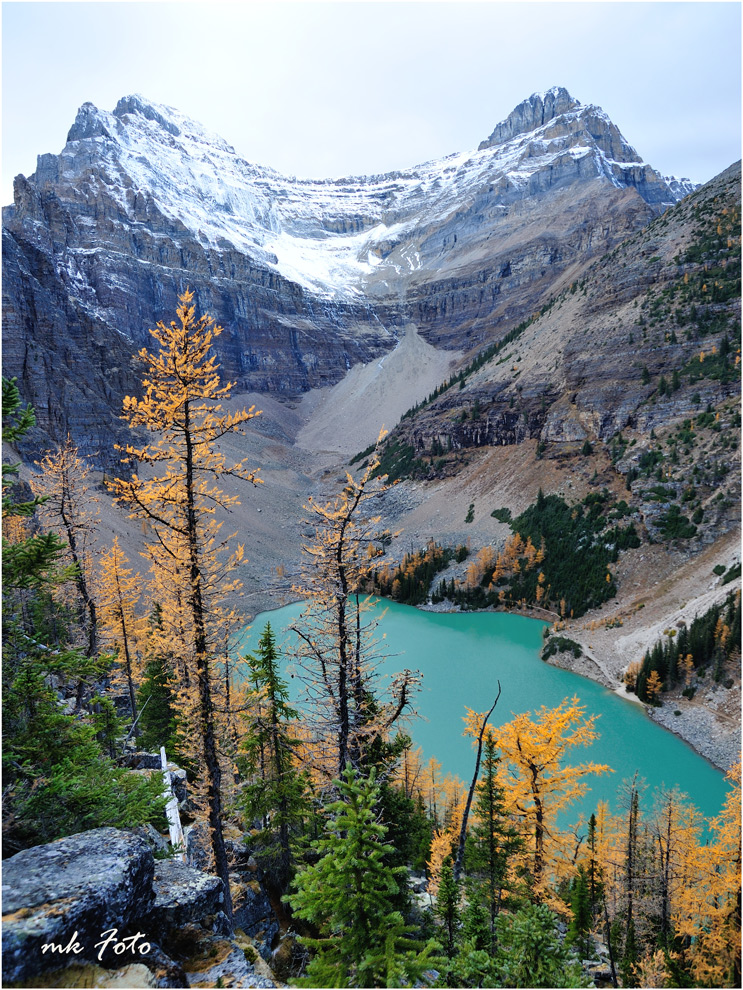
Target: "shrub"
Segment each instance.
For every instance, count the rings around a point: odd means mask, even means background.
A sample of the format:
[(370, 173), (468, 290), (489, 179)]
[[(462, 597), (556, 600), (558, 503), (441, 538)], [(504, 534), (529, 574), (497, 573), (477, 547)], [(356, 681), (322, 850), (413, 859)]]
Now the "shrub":
[(558, 652), (571, 652), (576, 659), (580, 658), (583, 654), (582, 648), (580, 644), (566, 637), (558, 636), (551, 637), (545, 645), (541, 653), (541, 659), (545, 661)]

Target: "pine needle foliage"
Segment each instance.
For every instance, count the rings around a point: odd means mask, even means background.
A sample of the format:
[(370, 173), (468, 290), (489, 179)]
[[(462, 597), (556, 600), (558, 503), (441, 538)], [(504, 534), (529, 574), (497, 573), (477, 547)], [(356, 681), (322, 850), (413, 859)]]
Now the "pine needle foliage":
[[(130, 827), (149, 821), (165, 825), (161, 781), (143, 779), (116, 766), (101, 752), (101, 740), (111, 753), (119, 728), (112, 705), (106, 698), (97, 717), (84, 713), (82, 693), (104, 677), (111, 658), (87, 655), (80, 649), (70, 648), (76, 618), (56, 597), (66, 595), (65, 582), (74, 582), (79, 571), (69, 560), (69, 546), (54, 532), (30, 535), (34, 513), (47, 502), (45, 494), (26, 501), (14, 491), (18, 465), (3, 464), (3, 849), (4, 855), (84, 830), (103, 826)], [(21, 408), (17, 385), (3, 381), (3, 418), (8, 427), (3, 437), (16, 443), (34, 423), (33, 411), (28, 406)], [(76, 713), (66, 715), (49, 680), (59, 684), (79, 684)]]
[(309, 922), (318, 929), (319, 937), (301, 939), (314, 953), (304, 978), (298, 985), (321, 987), (383, 987), (413, 985), (425, 971), (440, 962), (434, 955), (438, 947), (432, 939), (425, 945), (409, 937), (412, 929), (392, 906), (398, 891), (397, 876), (405, 871), (403, 867), (391, 867), (386, 862), (395, 850), (384, 841), (387, 829), (376, 820), (379, 791), (374, 768), (365, 779), (348, 764), (342, 779), (334, 781), (340, 798), (325, 808), (329, 815), (324, 837), (313, 843), (320, 861), (300, 871), (295, 881), (296, 891), (287, 898), (296, 916)]
[(238, 767), (246, 780), (239, 799), (249, 828), (258, 819), (263, 827), (256, 840), (255, 852), (272, 886), (285, 890), (290, 876), (292, 861), (292, 838), (299, 831), (308, 808), (304, 795), (306, 779), (298, 770), (297, 741), (292, 735), (292, 725), (299, 717), (298, 711), (290, 706), (288, 686), (280, 675), (280, 658), (271, 624), (266, 623), (255, 653), (245, 657), (250, 668), (249, 681), (252, 692), (249, 709), (245, 717), (247, 729), (237, 761)]
[(216, 870), (225, 884), (225, 913), (230, 916), (229, 872), (222, 831), (222, 805), (215, 672), (218, 658), (224, 654), (226, 596), (237, 588), (229, 576), (245, 555), (242, 545), (230, 553), (229, 540), (221, 536), (222, 522), (216, 520), (216, 509), (227, 509), (238, 502), (237, 495), (228, 495), (218, 486), (219, 479), (228, 478), (255, 484), (260, 480), (244, 461), (228, 463), (218, 443), (256, 415), (255, 408), (229, 414), (222, 409), (235, 383), (221, 384), (213, 343), (223, 331), (208, 314), (197, 318), (192, 293), (188, 289), (180, 296), (176, 321), (160, 322), (150, 332), (158, 348), (153, 354), (144, 348), (138, 353), (145, 370), (143, 378), (144, 398), (125, 397), (123, 417), (132, 428), (145, 428), (153, 437), (151, 444), (118, 446), (129, 466), (144, 465), (146, 474), (114, 479), (110, 486), (118, 501), (131, 509), (131, 517), (143, 520), (149, 532), (147, 552), (163, 583), (185, 588), (178, 607), (173, 596), (162, 602), (164, 625), (177, 628), (191, 669), (183, 676), (181, 704), (192, 720), (192, 736), (205, 778), (206, 797)]

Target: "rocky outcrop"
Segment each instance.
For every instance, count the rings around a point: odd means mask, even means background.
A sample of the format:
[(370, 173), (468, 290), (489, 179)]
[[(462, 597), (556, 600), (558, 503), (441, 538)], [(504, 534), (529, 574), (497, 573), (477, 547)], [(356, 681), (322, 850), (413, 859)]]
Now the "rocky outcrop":
[(545, 93), (535, 93), (516, 107), (505, 121), (498, 124), (488, 139), (480, 143), (478, 150), (495, 146), (511, 140), (518, 135), (537, 130), (551, 121), (580, 107), (580, 102), (572, 98), (564, 87), (554, 87)]
[(114, 461), (112, 442), (125, 436), (119, 414), (123, 396), (139, 388), (133, 353), (149, 341), (148, 327), (173, 317), (178, 295), (190, 285), (200, 311), (208, 311), (227, 329), (215, 344), (223, 375), (243, 388), (289, 396), (339, 381), (353, 364), (370, 362), (397, 345), (402, 328), (413, 325), (435, 347), (464, 349), (492, 341), (544, 302), (558, 279), (630, 234), (678, 196), (640, 159), (598, 107), (584, 107), (558, 88), (522, 103), (478, 150), (389, 175), (328, 181), (297, 181), (243, 161), (227, 143), (176, 111), (133, 96), (122, 99), (111, 114), (84, 103), (60, 155), (40, 155), (35, 175), (16, 177), (14, 204), (3, 211), (3, 374), (18, 377), (23, 398), (36, 408), (38, 426), (25, 445), (34, 452), (70, 432), (84, 456), (105, 468)]
[[(154, 861), (148, 844), (140, 837), (111, 828), (102, 828), (58, 840), (47, 845), (22, 851), (3, 863), (3, 976), (5, 981), (14, 982), (58, 966), (61, 960), (94, 960), (100, 951), (95, 945), (108, 930), (122, 931), (148, 910), (154, 898), (152, 888)], [(58, 949), (43, 948), (53, 943)]]
[(224, 899), (222, 882), (219, 877), (194, 870), (177, 859), (159, 860), (155, 865), (152, 887), (154, 898), (147, 911), (141, 915), (142, 924), (149, 932), (165, 934), (169, 931), (220, 913)]
[[(590, 266), (583, 277), (566, 283), (513, 340), (458, 386), (449, 388), (399, 425), (394, 436), (420, 456), (439, 458), (448, 450), (517, 444), (532, 438), (544, 445), (582, 444), (587, 440), (608, 443), (625, 428), (647, 433), (719, 405), (738, 393), (739, 379), (731, 355), (729, 373), (691, 374), (691, 363), (705, 353), (714, 355), (727, 334), (730, 349), (740, 321), (740, 261), (737, 231), (718, 236), (717, 227), (740, 213), (740, 167), (738, 163)], [(640, 446), (618, 466), (625, 475), (643, 451)], [(711, 257), (696, 255), (715, 238)], [(707, 292), (714, 284), (717, 300)]]
[[(3, 863), (3, 985), (63, 986), (86, 985), (181, 987), (201, 984), (203, 973), (217, 967), (225, 985), (274, 987), (264, 966), (259, 975), (246, 957), (258, 955), (243, 938), (237, 942), (221, 909), (224, 896), (220, 878), (197, 871), (174, 859), (154, 860), (148, 841), (140, 834), (103, 827), (20, 852)], [(98, 970), (124, 967), (128, 967), (130, 983), (123, 984), (120, 977), (102, 978)]]

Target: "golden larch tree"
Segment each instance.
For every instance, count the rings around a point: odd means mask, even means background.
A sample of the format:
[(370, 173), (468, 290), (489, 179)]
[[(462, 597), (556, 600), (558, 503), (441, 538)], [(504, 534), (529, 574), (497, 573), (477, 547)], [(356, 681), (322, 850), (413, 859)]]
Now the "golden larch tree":
[(565, 699), (556, 709), (541, 707), (533, 719), (529, 713), (519, 714), (510, 722), (492, 731), (500, 756), (499, 774), (507, 806), (521, 821), (531, 852), (530, 863), (535, 895), (542, 896), (545, 880), (545, 871), (550, 853), (559, 852), (560, 838), (555, 826), (555, 819), (558, 812), (587, 791), (586, 776), (611, 771), (608, 766), (589, 762), (574, 766), (564, 764), (565, 755), (571, 747), (589, 745), (598, 735), (594, 727), (596, 716), (584, 718), (585, 709), (575, 696), (570, 703)]
[(98, 622), (96, 602), (92, 587), (93, 565), (93, 543), (97, 520), (97, 499), (91, 490), (90, 469), (79, 453), (69, 434), (65, 441), (35, 464), (42, 473), (30, 479), (32, 491), (37, 498), (44, 500), (39, 513), (67, 542), (67, 555), (74, 568), (74, 582), (77, 592), (80, 623), (86, 635), (86, 655), (93, 658), (98, 652)]
[(136, 683), (142, 678), (141, 662), (138, 650), (142, 622), (135, 612), (141, 597), (142, 582), (139, 573), (134, 573), (119, 543), (118, 536), (114, 536), (111, 548), (101, 555), (99, 583), (99, 620), (103, 638), (113, 644), (118, 650), (118, 657), (129, 695), (133, 721), (136, 720)]
[(386, 699), (374, 695), (375, 672), (381, 659), (374, 637), (374, 626), (367, 613), (373, 603), (364, 593), (370, 574), (368, 547), (378, 532), (379, 517), (366, 515), (366, 504), (387, 490), (387, 485), (372, 482), (380, 460), (375, 454), (358, 482), (350, 473), (340, 494), (324, 505), (309, 498), (306, 507), (315, 524), (314, 538), (303, 547), (306, 559), (301, 586), (294, 588), (308, 601), (303, 614), (293, 628), (300, 640), (299, 656), (318, 738), (325, 742), (326, 754), (323, 763), (329, 778), (341, 777), (348, 762), (357, 768), (363, 765), (366, 751), (375, 740), (385, 737), (404, 713), (411, 709), (411, 700), (420, 676), (407, 669), (393, 679)]
[(720, 814), (710, 822), (711, 841), (689, 850), (686, 881), (679, 890), (673, 912), (673, 918), (676, 935), (689, 941), (688, 953), (691, 972), (698, 986), (726, 986), (737, 987), (741, 985), (741, 765), (739, 761), (729, 772), (728, 778), (732, 785)]
[(216, 482), (224, 477), (254, 484), (260, 481), (244, 461), (228, 464), (218, 442), (258, 414), (254, 408), (227, 414), (221, 405), (230, 395), (234, 383), (221, 384), (213, 343), (223, 331), (208, 314), (197, 318), (192, 293), (187, 289), (179, 299), (176, 321), (160, 322), (150, 332), (159, 349), (153, 354), (144, 348), (138, 353), (144, 368), (144, 398), (125, 397), (123, 417), (132, 428), (146, 428), (154, 437), (150, 444), (120, 448), (127, 463), (144, 465), (146, 474), (117, 479), (110, 485), (118, 500), (131, 508), (131, 517), (147, 521), (149, 555), (154, 565), (176, 580), (185, 578), (181, 619), (192, 651), (188, 661), (194, 666), (189, 678), (200, 763), (204, 771), (208, 812), (216, 872), (224, 882), (225, 912), (231, 918), (229, 871), (222, 829), (221, 773), (213, 679), (224, 639), (218, 617), (228, 586), (228, 576), (243, 558), (243, 546), (233, 551), (221, 533), (222, 522), (216, 519), (216, 509), (228, 509), (239, 502), (238, 496), (226, 494)]

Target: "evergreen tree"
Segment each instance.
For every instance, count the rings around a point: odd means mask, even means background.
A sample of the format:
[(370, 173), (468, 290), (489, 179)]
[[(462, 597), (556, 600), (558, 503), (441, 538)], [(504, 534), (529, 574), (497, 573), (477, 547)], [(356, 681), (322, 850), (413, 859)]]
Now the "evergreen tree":
[(476, 822), (471, 831), (471, 849), (468, 855), (468, 870), (471, 882), (477, 887), (479, 897), (483, 898), (488, 910), (490, 935), (489, 949), (492, 953), (495, 949), (495, 921), (500, 911), (508, 881), (508, 866), (511, 856), (523, 846), (519, 833), (507, 816), (503, 789), (498, 782), (498, 770), (499, 760), (493, 735), (489, 732), (485, 738), (482, 776), (477, 787)]
[(595, 917), (598, 904), (603, 892), (603, 884), (601, 880), (601, 868), (597, 856), (597, 839), (596, 835), (597, 821), (596, 816), (593, 812), (589, 818), (588, 829), (588, 841), (589, 857), (587, 873), (588, 896), (590, 905), (591, 917)]
[[(418, 791), (415, 799), (407, 796), (401, 788), (392, 784), (387, 780), (383, 780), (380, 785), (380, 811), (383, 823), (387, 829), (387, 839), (396, 851), (389, 861), (394, 865), (410, 865), (415, 872), (424, 871), (430, 852), (433, 828), (422, 798), (422, 794)], [(403, 883), (403, 893), (407, 893), (407, 883)]]
[(436, 912), (443, 926), (445, 934), (445, 947), (447, 955), (450, 959), (454, 956), (460, 920), (460, 912), (459, 907), (460, 895), (459, 884), (455, 879), (450, 858), (446, 858), (441, 868), (439, 884), (437, 895)]
[(173, 680), (167, 660), (160, 655), (156, 655), (147, 662), (143, 681), (138, 693), (140, 744), (145, 750), (158, 750), (164, 745), (168, 754), (175, 755), (177, 748), (175, 741), (176, 725), (176, 714), (173, 691)]
[(465, 909), (462, 916), (462, 944), (467, 943), (475, 950), (485, 950), (490, 956), (492, 953), (491, 946), (494, 940), (491, 934), (490, 917), (485, 903), (480, 895), (480, 888), (468, 882), (466, 886), (467, 892)]
[(557, 988), (586, 986), (588, 981), (583, 975), (579, 963), (571, 959), (567, 948), (558, 936), (555, 916), (544, 904), (533, 904), (523, 908), (514, 914), (501, 914), (498, 919), (498, 950), (496, 962), (499, 979), (497, 986), (527, 988), (553, 987)]
[(299, 872), (294, 882), (295, 892), (286, 897), (297, 917), (309, 922), (319, 930), (319, 937), (301, 939), (314, 953), (301, 985), (331, 987), (364, 987), (412, 985), (425, 971), (441, 962), (433, 956), (436, 946), (431, 940), (425, 947), (409, 938), (410, 929), (391, 905), (398, 888), (396, 876), (405, 868), (386, 865), (393, 849), (384, 842), (386, 829), (376, 821), (379, 792), (374, 768), (368, 778), (359, 777), (349, 764), (342, 779), (334, 782), (341, 798), (326, 808), (330, 816), (324, 837), (313, 843), (320, 860)]
[(280, 889), (284, 889), (291, 872), (290, 834), (302, 820), (305, 807), (303, 778), (296, 770), (295, 752), (296, 742), (290, 735), (290, 724), (298, 718), (298, 712), (288, 704), (288, 686), (279, 673), (279, 655), (270, 623), (266, 623), (255, 654), (245, 656), (250, 668), (249, 681), (254, 693), (253, 702), (248, 718), (249, 726), (243, 745), (244, 756), (238, 758), (238, 767), (249, 779), (242, 793), (243, 810), (248, 821), (262, 820), (264, 828), (262, 839), (263, 857), (270, 859), (271, 867), (268, 871)]
[(116, 758), (116, 744), (119, 737), (123, 735), (123, 721), (117, 714), (116, 707), (110, 698), (103, 696), (96, 696), (91, 701), (94, 712), (92, 721), (97, 733), (98, 740), (105, 748), (112, 759)]
[(638, 960), (638, 954), (634, 918), (630, 915), (626, 928), (624, 944), (620, 965), (620, 970), (623, 987), (633, 987), (637, 986), (637, 977), (635, 971), (635, 966)]
[[(4, 773), (3, 838), (5, 854), (84, 830), (102, 826), (131, 827), (150, 820), (164, 826), (162, 788), (160, 780), (146, 780), (117, 767), (103, 754), (95, 733), (100, 730), (110, 751), (119, 729), (109, 701), (89, 722), (66, 714), (49, 682), (50, 674), (67, 684), (90, 682), (103, 677), (111, 659), (88, 656), (80, 649), (70, 648), (69, 613), (55, 598), (55, 591), (76, 578), (74, 566), (65, 566), (66, 544), (54, 533), (30, 535), (23, 525), (43, 502), (43, 495), (28, 501), (19, 500), (13, 487), (20, 465), (3, 462), (3, 769)], [(16, 443), (34, 423), (34, 414), (28, 405), (23, 409), (16, 384), (3, 380), (4, 440)]]
[(590, 932), (592, 925), (591, 903), (589, 893), (588, 882), (585, 871), (580, 865), (577, 875), (572, 881), (571, 900), (571, 908), (572, 916), (567, 935), (569, 943), (575, 945), (584, 958), (588, 957), (590, 950)]
[(639, 832), (639, 793), (635, 776), (630, 785), (628, 800), (629, 804), (626, 839), (625, 870), (625, 896), (626, 896), (624, 945), (620, 966), (623, 986), (636, 986), (636, 980), (634, 968), (638, 958), (635, 922), (635, 902), (638, 882)]
[[(67, 545), (54, 532), (30, 535), (20, 523), (23, 519), (31, 517), (46, 498), (38, 496), (24, 502), (17, 494), (16, 484), (21, 462), (7, 462), (3, 459), (2, 466), (2, 581), (5, 591), (52, 586), (73, 575), (72, 568), (61, 571), (60, 564)], [(36, 424), (35, 413), (30, 405), (22, 406), (16, 379), (9, 380), (2, 377), (2, 435), (4, 444), (15, 445)]]

